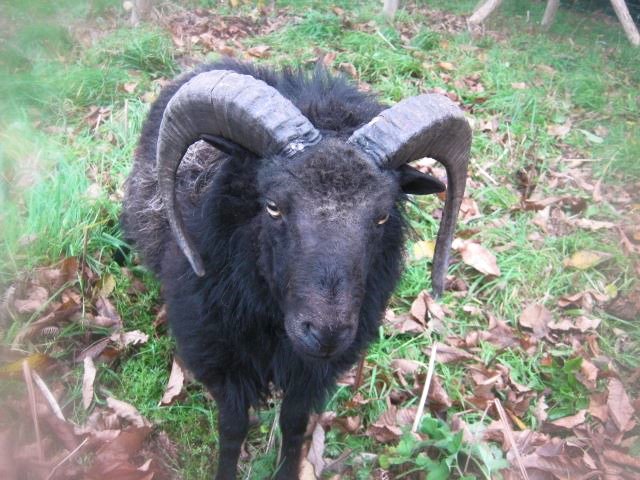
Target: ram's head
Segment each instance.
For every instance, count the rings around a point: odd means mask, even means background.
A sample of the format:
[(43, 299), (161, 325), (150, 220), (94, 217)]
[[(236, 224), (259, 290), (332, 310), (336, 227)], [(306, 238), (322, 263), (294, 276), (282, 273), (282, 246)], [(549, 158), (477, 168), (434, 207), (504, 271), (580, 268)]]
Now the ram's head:
[(256, 183), (262, 205), (254, 220), (261, 224), (259, 267), (284, 312), (286, 331), (297, 351), (307, 356), (327, 358), (338, 355), (349, 347), (356, 333), (365, 289), (370, 287), (369, 274), (391, 246), (397, 248), (402, 238), (402, 221), (397, 202), (405, 194), (425, 194), (443, 191), (445, 186), (437, 180), (410, 167), (407, 162), (430, 156), (445, 165), (447, 173), (447, 196), (437, 239), (432, 276), (435, 294), (442, 292), (457, 215), (464, 191), (471, 136), (469, 127), (460, 110), (447, 98), (437, 95), (423, 95), (409, 98), (384, 111), (345, 140), (334, 133), (321, 134), (292, 103), (273, 88), (252, 77), (228, 71), (219, 70), (199, 74), (181, 87), (170, 101), (164, 113), (157, 146), (158, 180), (170, 224), (176, 240), (197, 275), (205, 276), (204, 264), (186, 230), (175, 200), (175, 181), (177, 168), (188, 147), (203, 138), (221, 149), (231, 151), (238, 147), (262, 163)]

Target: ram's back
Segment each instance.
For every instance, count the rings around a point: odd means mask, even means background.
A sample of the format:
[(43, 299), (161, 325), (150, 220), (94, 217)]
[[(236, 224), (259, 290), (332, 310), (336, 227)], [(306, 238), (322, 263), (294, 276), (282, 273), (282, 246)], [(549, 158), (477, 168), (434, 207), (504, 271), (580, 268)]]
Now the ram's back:
[[(133, 169), (126, 183), (124, 206), (121, 221), (127, 240), (135, 245), (146, 265), (156, 273), (160, 271), (165, 248), (172, 241), (170, 230), (159, 194), (156, 175), (156, 145), (163, 113), (170, 99), (184, 83), (199, 73), (217, 69), (230, 70), (262, 80), (276, 89), (296, 106), (324, 136), (336, 136), (346, 139), (358, 128), (369, 121), (384, 108), (374, 97), (361, 92), (343, 78), (330, 75), (323, 68), (317, 68), (311, 75), (298, 70), (285, 70), (279, 73), (264, 67), (228, 60), (204, 65), (191, 72), (181, 76), (163, 89), (151, 108), (142, 130), (138, 147), (135, 153)], [(191, 146), (180, 165), (176, 179), (178, 203), (184, 212), (196, 206), (200, 195), (206, 189), (221, 163), (228, 157), (202, 141)]]

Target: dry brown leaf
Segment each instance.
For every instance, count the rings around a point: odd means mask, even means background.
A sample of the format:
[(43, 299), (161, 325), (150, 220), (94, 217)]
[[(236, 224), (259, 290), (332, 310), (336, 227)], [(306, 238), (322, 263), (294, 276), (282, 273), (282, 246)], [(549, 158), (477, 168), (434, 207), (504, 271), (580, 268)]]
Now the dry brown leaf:
[(106, 400), (108, 407), (119, 417), (128, 421), (136, 427), (142, 427), (150, 425), (148, 421), (143, 417), (135, 407), (128, 403), (109, 396)]
[(520, 325), (533, 330), (534, 336), (539, 339), (544, 337), (547, 335), (549, 328), (549, 324), (552, 320), (552, 313), (540, 304), (530, 304), (523, 312), (520, 317), (519, 322)]
[(160, 405), (170, 405), (176, 396), (177, 397), (182, 391), (184, 384), (184, 373), (182, 368), (174, 356), (171, 371), (166, 389), (160, 402)]
[(355, 79), (359, 79), (359, 76), (357, 71), (355, 67), (352, 63), (344, 62), (343, 62), (339, 64), (338, 69), (341, 72), (346, 74), (352, 78)]
[(138, 82), (127, 82), (122, 85), (123, 90), (127, 93), (131, 94), (135, 91), (138, 84)]
[(453, 71), (455, 70), (455, 66), (452, 63), (444, 61), (442, 61), (437, 63), (437, 66), (443, 70), (448, 71)]
[(497, 264), (496, 257), (488, 250), (480, 244), (471, 241), (455, 239), (453, 243), (452, 247), (460, 252), (463, 262), (485, 275), (496, 276), (502, 275)]
[(555, 426), (565, 428), (570, 430), (577, 426), (585, 423), (587, 410), (584, 409), (573, 415), (560, 418), (556, 420), (549, 422), (547, 422)]
[(149, 435), (151, 431), (150, 426), (141, 426), (137, 427), (132, 427), (120, 432), (118, 436), (110, 442), (104, 443), (102, 447), (97, 451), (94, 462), (91, 468), (87, 473), (87, 480), (102, 480), (108, 478), (123, 480), (149, 480), (153, 478), (154, 472), (145, 472), (140, 470), (132, 463), (140, 450), (143, 443)]
[[(436, 354), (436, 361), (443, 364), (471, 360), (478, 360), (478, 358), (463, 349), (444, 344), (439, 344)], [(431, 356), (431, 346), (423, 350), (427, 356)]]
[(581, 218), (570, 221), (571, 223), (579, 228), (595, 231), (603, 229), (611, 229), (617, 226), (615, 223), (606, 221), (600, 221)]
[(397, 372), (404, 376), (408, 375), (412, 375), (419, 369), (424, 367), (424, 363), (413, 360), (407, 359), (395, 359), (391, 361), (391, 367)]
[(358, 415), (354, 416), (338, 417), (337, 416), (334, 422), (337, 427), (343, 432), (352, 434), (356, 432), (361, 426), (362, 422), (362, 418)]
[(460, 216), (463, 221), (468, 221), (474, 219), (480, 218), (482, 215), (478, 206), (475, 200), (469, 197), (464, 197), (461, 204), (460, 209)]
[(595, 304), (606, 301), (608, 299), (607, 295), (601, 294), (593, 290), (589, 290), (570, 295), (561, 296), (558, 301), (558, 306), (562, 308), (573, 307), (581, 308), (587, 312), (591, 312)]
[(426, 331), (426, 327), (417, 321), (409, 314), (395, 315), (394, 311), (388, 310), (387, 311), (384, 318), (386, 326), (387, 324), (394, 332), (405, 334), (420, 334)]
[(608, 411), (607, 400), (608, 392), (600, 392), (598, 393), (593, 393), (590, 397), (590, 401), (588, 409), (589, 414), (598, 419), (603, 423), (607, 422), (609, 416)]
[(582, 250), (574, 253), (571, 257), (564, 260), (563, 263), (565, 267), (571, 267), (582, 270), (589, 269), (610, 258), (612, 254), (588, 250)]
[(14, 302), (14, 307), (17, 313), (22, 314), (32, 314), (42, 309), (45, 305), (49, 298), (48, 290), (43, 287), (36, 285), (32, 285), (27, 292), (27, 297), (23, 299), (16, 299)]
[(103, 296), (99, 296), (95, 303), (95, 305), (98, 315), (95, 319), (96, 322), (102, 326), (112, 326), (118, 328), (123, 328), (122, 320), (116, 309), (107, 298)]
[(564, 138), (571, 130), (572, 123), (569, 119), (563, 124), (560, 125), (558, 124), (547, 125), (547, 133), (551, 136), (560, 138)]
[(635, 422), (633, 421), (634, 409), (621, 381), (616, 378), (611, 378), (608, 383), (608, 395), (607, 402), (609, 418), (614, 422), (619, 431), (624, 432), (631, 430), (635, 426)]
[(326, 462), (323, 457), (325, 445), (325, 431), (320, 423), (316, 423), (315, 427), (313, 431), (311, 441), (306, 459), (312, 464), (316, 479), (317, 478), (321, 478), (323, 470), (326, 466)]
[(315, 475), (314, 467), (311, 463), (307, 458), (303, 458), (301, 464), (299, 474), (299, 480), (317, 480), (317, 477)]
[(253, 57), (260, 58), (268, 58), (270, 55), (269, 51), (271, 47), (270, 47), (266, 45), (259, 45), (252, 47), (247, 50), (247, 54)]
[(88, 409), (93, 399), (94, 393), (94, 384), (96, 373), (96, 369), (92, 359), (90, 356), (86, 356), (83, 361), (84, 366), (84, 370), (82, 388), (82, 399), (84, 408)]
[(109, 337), (111, 341), (117, 344), (119, 348), (124, 348), (130, 345), (145, 344), (148, 340), (149, 336), (146, 334), (138, 330), (132, 330), (134, 331), (122, 332), (115, 332)]
[(452, 403), (446, 391), (443, 387), (438, 375), (434, 374), (432, 378), (428, 393), (429, 407), (431, 411), (444, 411), (451, 407)]
[(395, 406), (391, 405), (367, 430), (367, 435), (382, 443), (388, 443), (398, 440), (402, 434), (402, 426), (406, 426), (411, 425), (415, 418), (417, 412), (417, 408), (413, 407), (398, 410)]

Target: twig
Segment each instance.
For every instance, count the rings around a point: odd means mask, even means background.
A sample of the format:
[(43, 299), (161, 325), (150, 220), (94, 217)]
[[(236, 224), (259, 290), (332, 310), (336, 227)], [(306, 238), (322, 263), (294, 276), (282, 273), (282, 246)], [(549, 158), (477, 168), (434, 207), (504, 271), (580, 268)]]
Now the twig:
[(40, 461), (44, 461), (44, 456), (38, 420), (36, 403), (35, 392), (33, 385), (33, 380), (30, 367), (26, 359), (22, 363), (24, 377), (27, 388), (31, 413), (34, 425), (36, 440), (38, 451), (38, 457)]
[(437, 348), (438, 344), (437, 342), (433, 344), (431, 350), (431, 354), (428, 366), (427, 376), (424, 384), (420, 401), (418, 409), (412, 428), (412, 432), (417, 432), (418, 427), (423, 414), (428, 392), (432, 378), (435, 367), (435, 362), (437, 355)]
[(352, 390), (355, 395), (362, 384), (363, 378), (363, 371), (366, 353), (366, 352), (361, 355), (360, 360), (357, 367), (356, 373)]
[(495, 186), (499, 185), (499, 183), (485, 170), (473, 159), (471, 159), (471, 162), (475, 169), (477, 169), (479, 173), (480, 173)]
[(54, 476), (56, 471), (60, 466), (66, 462), (82, 448), (88, 441), (90, 437), (86, 437), (82, 442), (67, 455), (57, 464), (54, 466), (49, 474), (44, 480), (51, 480)]
[(124, 124), (125, 136), (127, 135), (128, 131), (128, 123), (129, 125), (128, 118), (128, 99), (125, 99), (124, 106)]
[(521, 475), (524, 480), (529, 480), (528, 474), (524, 466), (516, 443), (505, 411), (500, 402), (497, 398), (493, 400), (501, 420), (503, 427), (503, 433), (507, 438), (513, 449), (516, 459)]
[(376, 30), (376, 33), (390, 46), (393, 50), (397, 50), (397, 48), (379, 31), (381, 30)]
[(59, 405), (57, 401), (45, 383), (42, 379), (36, 372), (32, 372), (32, 376), (41, 393), (47, 401), (52, 412), (56, 417), (65, 422), (65, 418)]

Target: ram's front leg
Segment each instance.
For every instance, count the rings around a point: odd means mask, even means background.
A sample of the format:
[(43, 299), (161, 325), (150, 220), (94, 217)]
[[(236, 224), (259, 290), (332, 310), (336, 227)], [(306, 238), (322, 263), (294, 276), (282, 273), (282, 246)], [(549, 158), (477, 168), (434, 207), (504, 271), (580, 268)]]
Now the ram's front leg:
[(218, 417), (219, 447), (218, 467), (215, 480), (234, 480), (236, 477), (237, 466), (242, 444), (247, 435), (249, 423), (248, 410), (248, 406), (241, 402), (239, 398), (235, 399), (221, 396), (216, 397), (219, 412)]
[(280, 426), (282, 434), (282, 445), (279, 465), (276, 476), (276, 480), (297, 480), (299, 477), (301, 450), (311, 410), (309, 399), (301, 395), (295, 395), (285, 394), (282, 404), (280, 415)]

